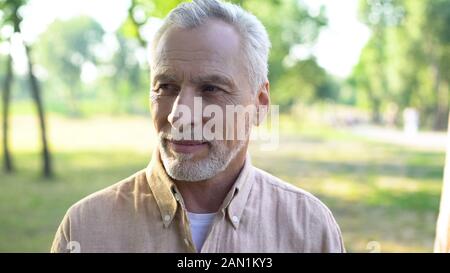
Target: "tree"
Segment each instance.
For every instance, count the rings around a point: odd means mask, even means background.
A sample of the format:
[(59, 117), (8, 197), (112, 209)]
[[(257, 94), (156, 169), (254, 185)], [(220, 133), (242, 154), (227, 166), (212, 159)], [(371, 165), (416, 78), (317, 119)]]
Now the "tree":
[(162, 18), (165, 16), (174, 8), (179, 4), (186, 1), (180, 0), (155, 0), (151, 1), (141, 0), (131, 0), (130, 5), (128, 9), (128, 15), (127, 19), (124, 23), (119, 31), (126, 37), (131, 38), (137, 39), (142, 47), (146, 48), (149, 42), (143, 37), (142, 32), (142, 28), (148, 24), (150, 18)]
[[(280, 104), (281, 108), (286, 111), (298, 100), (307, 97), (309, 92), (315, 93), (319, 91), (319, 85), (317, 81), (317, 77), (311, 78), (301, 76), (309, 73), (308, 70), (319, 68), (314, 58), (310, 58), (305, 60), (293, 59), (291, 55), (295, 46), (303, 45), (305, 46), (312, 45), (316, 40), (319, 34), (321, 28), (325, 26), (327, 22), (324, 9), (322, 8), (319, 14), (313, 16), (309, 12), (306, 6), (295, 0), (276, 0), (266, 1), (247, 0), (243, 1), (235, 1), (254, 14), (258, 17), (266, 28), (268, 32), (272, 45), (269, 57), (269, 78), (272, 87), (271, 96), (274, 102)], [(291, 82), (288, 93), (286, 80)], [(282, 18), (282, 20), (274, 20), (274, 18)], [(317, 69), (317, 71), (324, 72), (324, 70)], [(313, 93), (311, 97), (317, 97)], [(313, 89), (308, 91), (309, 86)]]
[(372, 29), (372, 36), (362, 52), (359, 63), (355, 68), (351, 81), (358, 90), (365, 94), (368, 104), (371, 108), (374, 121), (380, 121), (380, 112), (387, 103), (395, 103), (401, 111), (407, 107), (415, 107), (420, 111), (423, 123), (427, 127), (439, 130), (446, 128), (449, 105), (449, 66), (450, 58), (448, 25), (450, 24), (450, 0), (440, 0), (427, 2), (418, 0), (360, 0), (361, 20)]
[(313, 103), (318, 101), (330, 99), (333, 100), (338, 100), (338, 89), (331, 78), (323, 68), (319, 66), (314, 58), (309, 58), (309, 59), (297, 61), (291, 66), (286, 67), (284, 72), (277, 80), (277, 88), (278, 92), (274, 93), (274, 97), (278, 103), (286, 110), (296, 103)]
[(97, 90), (107, 87), (107, 92), (103, 93), (105, 97), (112, 98), (114, 104), (112, 104), (114, 113), (126, 112), (129, 113), (147, 113), (148, 109), (146, 102), (147, 95), (145, 90), (148, 90), (149, 80), (146, 59), (141, 57), (138, 53), (143, 53), (143, 50), (137, 40), (133, 39), (126, 39), (120, 32), (116, 34), (117, 42), (117, 49), (112, 56), (99, 64), (99, 71), (108, 71), (108, 73), (103, 73), (97, 82), (98, 87)]
[(450, 24), (450, 1), (446, 0), (437, 0), (429, 3), (425, 8), (425, 14), (426, 22), (424, 27), (423, 25), (424, 37), (424, 50), (428, 58), (428, 62), (432, 71), (433, 79), (433, 87), (436, 99), (436, 106), (434, 115), (435, 117), (433, 125), (434, 129), (442, 130), (446, 128), (447, 124), (449, 109), (449, 93), (450, 71), (450, 33), (447, 28)]
[(44, 108), (42, 101), (41, 95), (41, 91), (39, 83), (33, 71), (34, 66), (32, 60), (31, 54), (31, 50), (30, 46), (25, 44), (25, 48), (27, 57), (28, 75), (32, 97), (35, 103), (37, 110), (38, 117), (40, 130), (40, 135), (42, 143), (43, 170), (45, 176), (48, 177), (52, 176), (51, 156), (50, 155), (46, 131), (46, 126)]
[(89, 17), (78, 17), (65, 21), (58, 20), (52, 23), (44, 33), (39, 37), (36, 47), (38, 62), (47, 70), (49, 75), (58, 75), (48, 80), (47, 87), (67, 98), (66, 102), (69, 106), (69, 111), (72, 116), (77, 116), (82, 115), (78, 103), (83, 95), (83, 85), (80, 78), (84, 64), (97, 64), (96, 50), (96, 46), (101, 43), (103, 37), (104, 31), (98, 23)]
[(399, 24), (403, 17), (402, 9), (391, 0), (360, 0), (360, 18), (372, 30), (372, 36), (363, 50), (358, 64), (355, 68), (352, 78), (352, 81), (359, 90), (365, 92), (367, 99), (367, 103), (371, 110), (372, 122), (377, 123), (382, 123), (381, 112), (384, 103), (391, 100), (391, 96), (389, 82), (389, 74), (388, 69), (390, 65), (389, 60), (388, 33), (389, 29)]
[(11, 54), (8, 54), (6, 66), (6, 72), (4, 80), (3, 88), (2, 105), (2, 117), (3, 123), (2, 121), (3, 145), (3, 156), (4, 162), (3, 167), (6, 172), (12, 172), (14, 169), (10, 150), (9, 145), (9, 109), (10, 103), (11, 85), (13, 80), (12, 65), (12, 58)]
[[(32, 61), (30, 51), (31, 51), (30, 46), (24, 42), (23, 45), (25, 47), (28, 65), (28, 72), (32, 97), (37, 109), (42, 147), (43, 171), (44, 176), (48, 177), (52, 176), (51, 158), (46, 133), (46, 126), (44, 109), (41, 97), (41, 93), (38, 82), (34, 74)], [(9, 51), (6, 76), (4, 85), (3, 106), (3, 133), (4, 139), (3, 143), (4, 159), (5, 159), (4, 164), (6, 171), (13, 171), (8, 144), (8, 129), (9, 107), (10, 101), (11, 83), (13, 79), (12, 60), (11, 52)], [(1, 25), (2, 27), (11, 26), (14, 33), (21, 34), (20, 24), (22, 20), (19, 14), (19, 9), (26, 4), (27, 0), (1, 0), (0, 5), (1, 9), (4, 13), (2, 18)], [(11, 43), (11, 36), (8, 41)]]

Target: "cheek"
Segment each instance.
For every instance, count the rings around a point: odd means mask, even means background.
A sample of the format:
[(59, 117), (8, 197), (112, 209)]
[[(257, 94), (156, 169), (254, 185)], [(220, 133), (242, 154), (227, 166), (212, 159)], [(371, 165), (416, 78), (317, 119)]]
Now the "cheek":
[(158, 99), (151, 102), (151, 112), (152, 118), (154, 125), (156, 131), (159, 132), (160, 131), (169, 124), (168, 119), (168, 115), (170, 114), (171, 108), (172, 105), (170, 100), (168, 99)]
[[(219, 117), (215, 117), (221, 120), (222, 128), (215, 130), (221, 130), (222, 139), (228, 140), (225, 144), (229, 147), (234, 146), (237, 141), (246, 140), (251, 126), (252, 114), (254, 104), (252, 100), (252, 96), (246, 96), (246, 94), (227, 94), (227, 95), (203, 98), (207, 106), (212, 104), (218, 106), (221, 111)], [(240, 106), (246, 109), (250, 106), (250, 112), (240, 110), (240, 108), (235, 108), (236, 106)], [(233, 106), (228, 109), (226, 105)], [(227, 109), (232, 112), (227, 113)], [(205, 120), (209, 121), (210, 119)]]

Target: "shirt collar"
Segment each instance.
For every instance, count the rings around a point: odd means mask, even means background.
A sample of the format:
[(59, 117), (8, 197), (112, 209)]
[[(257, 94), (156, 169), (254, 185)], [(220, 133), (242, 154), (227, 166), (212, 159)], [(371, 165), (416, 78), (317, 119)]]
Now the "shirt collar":
[(164, 223), (165, 228), (170, 224), (174, 217), (177, 209), (177, 202), (174, 195), (174, 184), (171, 178), (166, 173), (161, 161), (158, 148), (156, 148), (151, 160), (149, 164), (146, 169), (146, 175), (147, 181), (155, 199), (160, 211), (162, 220)]
[[(175, 183), (173, 181), (167, 174), (160, 158), (159, 148), (155, 148), (152, 158), (146, 169), (146, 178), (157, 204), (161, 214), (161, 218), (165, 227), (168, 227), (174, 218), (180, 199), (177, 195)], [(243, 167), (239, 175), (228, 194), (226, 196), (220, 209), (226, 213), (226, 218), (228, 219), (235, 229), (238, 228), (253, 182), (253, 168), (251, 162), (250, 156), (248, 153)]]

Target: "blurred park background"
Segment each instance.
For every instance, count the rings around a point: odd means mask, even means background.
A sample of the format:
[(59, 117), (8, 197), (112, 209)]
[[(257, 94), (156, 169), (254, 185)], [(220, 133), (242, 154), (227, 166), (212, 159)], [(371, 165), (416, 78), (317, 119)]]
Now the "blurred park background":
[[(450, 49), (450, 0), (319, 0), (232, 0), (255, 14), (266, 26), (271, 39), (270, 74), (272, 103), (280, 105), (280, 145), (276, 152), (264, 151), (255, 146), (250, 147), (254, 164), (316, 195), (330, 207), (340, 225), (348, 252), (432, 252), (442, 184), (449, 107)], [(59, 223), (69, 206), (83, 197), (118, 181), (145, 167), (155, 143), (148, 106), (149, 75), (147, 47), (162, 18), (182, 0), (0, 0), (0, 85), (2, 97), (2, 170), (0, 174), (0, 252), (47, 252)]]

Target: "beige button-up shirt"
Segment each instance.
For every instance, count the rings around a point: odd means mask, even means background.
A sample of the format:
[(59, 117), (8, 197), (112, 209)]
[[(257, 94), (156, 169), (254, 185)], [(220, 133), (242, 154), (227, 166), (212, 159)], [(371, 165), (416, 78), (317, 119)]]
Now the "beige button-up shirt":
[(51, 248), (51, 252), (345, 252), (340, 230), (329, 209), (320, 201), (309, 193), (284, 182), (268, 173), (252, 166), (249, 155), (236, 181), (215, 217), (206, 239), (201, 249), (196, 249), (192, 239), (189, 222), (182, 198), (173, 182), (168, 176), (156, 152), (147, 168), (114, 185), (90, 195), (73, 205), (67, 212), (58, 229)]

